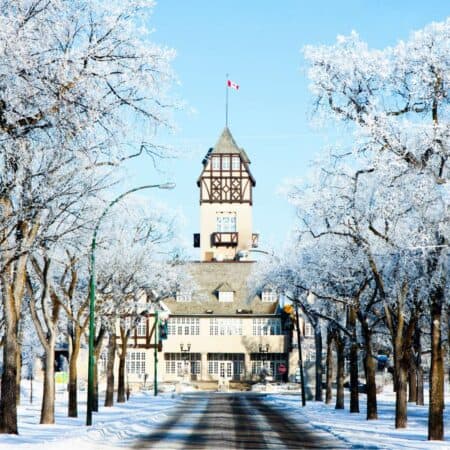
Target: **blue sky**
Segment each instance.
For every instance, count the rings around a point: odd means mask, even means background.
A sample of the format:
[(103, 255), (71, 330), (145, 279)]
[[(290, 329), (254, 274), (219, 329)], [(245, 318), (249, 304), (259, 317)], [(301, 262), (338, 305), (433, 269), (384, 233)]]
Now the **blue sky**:
[(159, 132), (158, 141), (178, 149), (184, 157), (164, 162), (156, 172), (148, 160), (131, 166), (129, 186), (150, 182), (175, 181), (178, 187), (172, 191), (147, 192), (172, 208), (181, 210), (186, 220), (180, 231), (190, 246), (193, 232), (199, 231), (199, 198), (196, 180), (202, 168), (201, 161), (208, 148), (214, 145), (224, 126), (225, 118), (225, 87), (226, 73), (241, 86), (238, 92), (230, 91), (229, 127), (238, 144), (246, 150), (252, 162), (251, 166), (256, 182), (254, 206), (254, 230), (261, 233), (262, 246), (280, 246), (294, 222), (294, 212), (278, 190), (285, 180), (304, 176), (309, 169), (311, 160), (330, 139), (324, 131), (310, 127), (312, 101), (300, 48), (308, 44), (332, 44), (338, 34), (348, 34), (355, 29), (371, 47), (380, 48), (395, 44), (398, 40), (407, 39), (410, 32), (431, 22), (445, 19), (450, 13), (450, 3), (444, 0), (351, 0), (305, 1), (231, 0), (223, 1), (201, 0), (159, 0), (149, 24), (155, 30), (151, 40), (175, 49), (178, 53), (173, 65), (180, 83), (174, 90), (175, 95), (186, 103), (185, 108), (174, 115), (177, 131), (173, 134)]

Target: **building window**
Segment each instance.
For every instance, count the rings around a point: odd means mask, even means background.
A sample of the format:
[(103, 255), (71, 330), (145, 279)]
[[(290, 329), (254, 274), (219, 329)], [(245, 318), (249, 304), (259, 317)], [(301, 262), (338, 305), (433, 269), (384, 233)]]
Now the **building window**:
[(305, 332), (304, 336), (307, 337), (312, 337), (314, 334), (312, 325), (309, 322), (305, 321)]
[(127, 354), (126, 361), (127, 373), (132, 374), (140, 375), (145, 374), (146, 356), (145, 352), (130, 352)]
[(242, 335), (242, 319), (230, 318), (210, 318), (210, 335), (221, 336)]
[(234, 292), (232, 291), (226, 291), (224, 292), (220, 292), (218, 293), (218, 297), (220, 302), (233, 302), (234, 296)]
[(165, 370), (166, 374), (169, 374), (181, 376), (186, 373), (190, 373), (192, 375), (200, 375), (201, 371), (201, 357), (200, 353), (190, 353), (186, 354), (180, 353), (167, 353), (164, 355), (165, 363)]
[(270, 302), (270, 303), (278, 301), (278, 293), (274, 290), (270, 289), (266, 289), (262, 291), (262, 295), (261, 297), (263, 302)]
[(136, 335), (141, 337), (147, 335), (147, 319), (143, 317), (137, 325), (136, 330)]
[(287, 359), (285, 354), (281, 353), (253, 353), (250, 355), (251, 363), (251, 369), (253, 377), (259, 376), (263, 367), (269, 370), (270, 374), (277, 380), (281, 380), (284, 376), (279, 373), (278, 369), (281, 364), (287, 367)]
[(223, 156), (222, 159), (222, 169), (225, 170), (229, 170), (230, 168), (230, 157), (228, 156)]
[(240, 168), (240, 158), (237, 156), (233, 156), (232, 159), (232, 170), (239, 170)]
[(192, 317), (170, 317), (168, 321), (168, 335), (200, 335), (200, 319)]
[(216, 231), (219, 232), (236, 232), (236, 216), (234, 215), (219, 215), (216, 219)]
[(236, 353), (208, 353), (208, 374), (223, 377), (229, 378), (233, 378), (238, 379), (244, 372), (244, 354)]
[(253, 318), (253, 335), (257, 336), (270, 335), (282, 335), (281, 322), (279, 318)]
[(220, 170), (220, 157), (214, 156), (212, 158), (212, 169), (215, 170)]
[(192, 301), (192, 293), (190, 292), (177, 292), (176, 295), (176, 301), (179, 302), (188, 302)]

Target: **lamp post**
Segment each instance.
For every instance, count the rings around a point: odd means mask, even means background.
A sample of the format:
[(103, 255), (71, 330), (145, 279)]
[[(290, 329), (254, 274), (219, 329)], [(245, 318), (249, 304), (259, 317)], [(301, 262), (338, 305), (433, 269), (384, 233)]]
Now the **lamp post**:
[(259, 347), (259, 351), (262, 355), (262, 373), (266, 373), (266, 360), (265, 355), (267, 355), (269, 351), (269, 344), (264, 344), (266, 345), (260, 344)]
[(158, 319), (158, 309), (157, 311), (156, 306), (155, 304), (154, 319), (154, 396), (157, 396), (158, 387), (157, 382), (157, 377), (158, 371), (157, 373), (158, 357), (158, 330), (159, 326)]
[(298, 307), (298, 303), (297, 301), (295, 305), (296, 321), (297, 334), (298, 346), (298, 351), (299, 363), (298, 361), (299, 366), (301, 386), (301, 392), (302, 406), (304, 407), (306, 404), (306, 396), (304, 379), (303, 360), (302, 356), (301, 337), (299, 321)]
[(94, 344), (95, 322), (95, 258), (96, 240), (99, 227), (102, 221), (112, 207), (126, 196), (137, 191), (151, 188), (168, 189), (173, 189), (176, 185), (173, 183), (162, 183), (164, 184), (148, 185), (141, 186), (127, 191), (117, 197), (107, 205), (103, 212), (96, 222), (92, 238), (90, 256), (90, 288), (89, 311), (89, 349), (88, 372), (87, 410), (86, 423), (88, 426), (92, 425), (92, 414), (94, 403), (94, 367), (95, 363), (94, 358)]
[(183, 371), (186, 375), (186, 370), (187, 362), (191, 347), (191, 344), (189, 343), (186, 344), (186, 347), (182, 342), (180, 345), (180, 350), (181, 352), (184, 356), (184, 366)]

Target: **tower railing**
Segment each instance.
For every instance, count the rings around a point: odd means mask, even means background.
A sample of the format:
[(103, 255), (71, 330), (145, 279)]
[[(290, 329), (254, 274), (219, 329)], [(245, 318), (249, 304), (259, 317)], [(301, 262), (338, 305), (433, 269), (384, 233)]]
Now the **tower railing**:
[(238, 232), (215, 232), (211, 234), (211, 245), (214, 246), (224, 246), (233, 247), (238, 245)]

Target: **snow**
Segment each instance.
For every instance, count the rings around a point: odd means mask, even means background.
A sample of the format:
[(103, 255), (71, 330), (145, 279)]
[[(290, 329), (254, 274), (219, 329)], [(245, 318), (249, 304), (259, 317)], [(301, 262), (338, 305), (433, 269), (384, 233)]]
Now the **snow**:
[[(56, 396), (56, 425), (39, 425), (40, 397), (41, 391), (35, 382), (33, 405), (29, 401), (28, 381), (22, 384), (22, 404), (19, 408), (19, 435), (0, 435), (0, 450), (38, 450), (42, 449), (51, 450), (70, 449), (99, 450), (132, 448), (137, 438), (150, 433), (166, 420), (168, 413), (179, 405), (182, 396), (172, 392), (166, 392), (154, 397), (152, 390), (133, 393), (127, 403), (108, 408), (102, 406), (102, 398), (100, 404), (100, 411), (93, 416), (93, 426), (85, 427), (86, 401), (86, 392), (80, 391), (79, 418), (67, 418), (67, 392), (59, 390)], [(315, 429), (328, 432), (348, 444), (348, 448), (401, 450), (420, 449), (450, 449), (449, 441), (427, 441), (427, 416), (428, 406), (419, 406), (408, 404), (408, 429), (396, 430), (394, 426), (395, 396), (389, 385), (378, 397), (379, 420), (365, 421), (365, 395), (360, 396), (360, 414), (350, 414), (348, 410), (348, 393), (346, 393), (346, 410), (335, 410), (333, 404), (329, 405), (320, 402), (308, 401), (305, 408), (301, 407), (300, 396), (298, 392), (294, 394), (287, 389), (283, 392), (267, 389), (265, 402), (300, 422), (308, 421)], [(448, 407), (445, 412), (447, 424), (450, 420), (450, 412)], [(178, 392), (190, 392), (189, 386), (184, 386)], [(196, 426), (193, 420), (192, 427)]]
[(181, 398), (171, 393), (154, 395), (152, 391), (146, 391), (133, 393), (128, 402), (108, 408), (102, 406), (103, 397), (100, 399), (99, 412), (93, 414), (93, 424), (90, 428), (85, 426), (86, 416), (86, 391), (79, 392), (79, 418), (67, 418), (67, 391), (57, 391), (56, 398), (55, 425), (39, 425), (40, 401), (41, 392), (37, 391), (38, 387), (35, 382), (33, 405), (29, 401), (29, 392), (27, 383), (22, 383), (22, 404), (19, 408), (19, 435), (0, 435), (0, 449), (5, 450), (19, 449), (24, 450), (37, 450), (41, 449), (52, 450), (69, 450), (73, 449), (94, 450), (104, 450), (131, 447), (133, 440), (150, 430), (166, 419), (166, 411), (175, 408)]
[[(365, 394), (360, 396), (360, 413), (348, 413), (349, 401), (348, 394), (346, 394), (346, 410), (334, 410), (334, 403), (327, 405), (321, 402), (308, 401), (305, 408), (301, 407), (300, 397), (296, 395), (282, 395), (276, 394), (267, 396), (266, 401), (273, 406), (282, 409), (291, 416), (300, 420), (304, 420), (305, 416), (312, 426), (317, 429), (329, 432), (347, 443), (349, 448), (368, 449), (384, 449), (394, 450), (415, 449), (419, 450), (432, 449), (449, 450), (450, 442), (446, 441), (427, 441), (427, 421), (428, 405), (420, 406), (413, 404), (408, 404), (408, 429), (395, 429), (394, 423), (395, 411), (395, 394), (390, 386), (387, 386), (384, 392), (377, 396), (378, 404), (378, 413), (379, 419), (369, 421), (365, 420), (366, 402)], [(444, 418), (445, 424), (450, 422), (450, 412), (447, 407)]]

